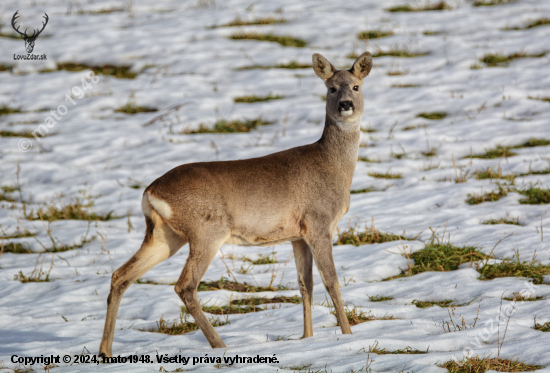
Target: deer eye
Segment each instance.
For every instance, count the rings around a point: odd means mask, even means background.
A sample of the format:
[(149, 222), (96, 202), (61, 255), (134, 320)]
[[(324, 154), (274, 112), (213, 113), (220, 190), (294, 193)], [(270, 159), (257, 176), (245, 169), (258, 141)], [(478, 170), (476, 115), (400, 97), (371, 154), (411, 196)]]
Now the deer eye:
[(331, 93), (335, 93), (336, 92), (336, 88), (332, 87), (331, 86), (330, 91)]
[(356, 84), (353, 88), (354, 91), (358, 91), (359, 90), (359, 86), (357, 85)]

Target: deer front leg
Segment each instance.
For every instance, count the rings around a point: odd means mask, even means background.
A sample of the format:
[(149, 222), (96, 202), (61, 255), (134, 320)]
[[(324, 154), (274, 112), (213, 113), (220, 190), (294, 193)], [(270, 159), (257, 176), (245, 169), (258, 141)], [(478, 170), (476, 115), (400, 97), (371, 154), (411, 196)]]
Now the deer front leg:
[(298, 282), (303, 301), (304, 327), (304, 331), (303, 338), (307, 338), (313, 336), (312, 321), (312, 315), (311, 311), (313, 287), (313, 281), (312, 270), (313, 258), (311, 250), (308, 244), (304, 240), (292, 241), (293, 250), (298, 274)]
[(337, 319), (343, 334), (352, 334), (352, 333), (343, 305), (340, 292), (340, 285), (337, 276), (337, 274), (332, 255), (332, 241), (330, 233), (318, 234), (317, 237), (309, 240), (315, 262), (319, 271), (326, 289), (330, 296), (335, 307)]

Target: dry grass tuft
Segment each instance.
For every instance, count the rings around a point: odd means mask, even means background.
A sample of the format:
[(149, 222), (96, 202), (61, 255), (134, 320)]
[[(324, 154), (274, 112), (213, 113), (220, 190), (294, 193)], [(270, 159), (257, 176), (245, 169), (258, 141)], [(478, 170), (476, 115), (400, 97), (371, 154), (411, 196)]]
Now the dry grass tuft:
[(400, 173), (392, 173), (389, 170), (385, 173), (379, 173), (372, 171), (368, 173), (369, 176), (377, 178), (390, 179), (400, 179), (402, 178), (402, 174)]
[(245, 133), (257, 128), (259, 126), (268, 125), (273, 123), (271, 122), (265, 121), (260, 117), (255, 119), (235, 120), (230, 121), (225, 119), (221, 119), (214, 123), (213, 128), (203, 123), (200, 124), (198, 129), (194, 130), (188, 129), (181, 130), (181, 134), (193, 134), (216, 133)]
[(518, 200), (522, 204), (546, 204), (550, 203), (550, 188), (545, 189), (543, 188), (531, 186), (531, 187), (524, 189), (515, 191), (521, 194), (527, 196), (527, 198)]
[(17, 113), (22, 113), (21, 109), (19, 108), (13, 108), (8, 106), (4, 104), (3, 103), (0, 107), (0, 116), (5, 115), (7, 115)]
[(528, 262), (527, 261), (521, 262), (516, 258), (515, 260), (509, 259), (497, 264), (488, 264), (479, 269), (480, 276), (479, 279), (484, 280), (491, 280), (496, 278), (511, 277), (533, 278), (533, 284), (539, 285), (544, 283), (543, 275), (550, 275), (550, 265), (544, 265), (538, 261), (533, 260)]
[(517, 26), (509, 28), (504, 28), (504, 30), (524, 30), (532, 28), (546, 25), (550, 25), (550, 19), (548, 18), (539, 18), (541, 19), (534, 20), (530, 22), (526, 25), (522, 27)]
[(99, 221), (107, 221), (120, 218), (111, 211), (106, 214), (98, 214), (89, 210), (93, 207), (94, 203), (91, 195), (86, 193), (86, 191), (81, 191), (81, 197), (75, 197), (68, 202), (64, 202), (63, 199), (64, 195), (60, 194), (51, 198), (49, 202), (45, 202), (41, 208), (36, 211), (32, 210), (25, 215), (25, 218), (31, 220), (43, 220), (49, 222), (59, 220), (76, 220)]
[(509, 301), (519, 302), (528, 301), (535, 301), (542, 300), (544, 296), (536, 296), (534, 297), (530, 295), (527, 297), (524, 295), (520, 293), (516, 292), (514, 292), (511, 297), (505, 297), (502, 299)]
[(503, 197), (507, 196), (509, 190), (508, 188), (504, 188), (498, 183), (498, 190), (494, 190), (488, 193), (478, 195), (476, 194), (468, 194), (469, 198), (465, 201), (471, 205), (480, 204), (484, 202), (493, 202), (498, 200)]
[(254, 292), (275, 291), (284, 290), (288, 290), (288, 288), (280, 285), (276, 287), (271, 286), (271, 287), (252, 286), (245, 283), (247, 282), (241, 283), (234, 281), (229, 281), (227, 278), (223, 277), (217, 281), (205, 282), (201, 281), (198, 288), (198, 291), (206, 291), (219, 290), (221, 289), (231, 291), (250, 293)]
[[(367, 30), (369, 31), (364, 31), (359, 33), (357, 37), (359, 38), (357, 39), (364, 40), (375, 39), (393, 35), (393, 31), (389, 30), (385, 31), (381, 30)], [(350, 58), (352, 57), (347, 57)]]
[(380, 243), (393, 241), (404, 240), (409, 240), (402, 236), (396, 235), (389, 233), (389, 234), (378, 231), (374, 226), (370, 227), (371, 228), (366, 227), (364, 232), (356, 231), (356, 226), (352, 227), (350, 226), (347, 230), (340, 232), (338, 228), (338, 236), (335, 245), (345, 245), (349, 244), (357, 246), (368, 244)]
[(285, 96), (277, 95), (273, 95), (271, 92), (270, 94), (266, 96), (248, 95), (236, 97), (234, 98), (234, 102), (237, 103), (251, 103), (268, 101), (272, 100), (283, 99), (284, 97)]
[(384, 348), (384, 349), (379, 348), (378, 345), (378, 341), (375, 341), (375, 343), (373, 346), (369, 346), (368, 351), (364, 348), (359, 351), (361, 352), (370, 353), (374, 353), (378, 355), (393, 354), (427, 354), (428, 350), (424, 351), (415, 349), (408, 347), (401, 349), (393, 351), (389, 351)]
[(212, 26), (209, 28), (230, 27), (250, 26), (255, 25), (267, 25), (278, 24), (288, 22), (284, 19), (279, 17), (263, 17), (247, 20), (237, 17), (236, 19), (228, 23), (217, 26)]
[[(381, 317), (372, 315), (373, 314), (369, 311), (365, 313), (356, 307), (352, 309), (345, 308), (345, 312), (349, 322), (350, 326), (356, 325), (360, 323), (376, 320), (397, 320), (398, 318), (391, 316), (386, 315)], [(334, 315), (336, 315), (336, 311), (334, 309), (330, 312)], [(338, 321), (336, 326), (341, 326)]]
[[(57, 71), (62, 70), (74, 72), (86, 70), (91, 69), (95, 74), (99, 74), (107, 76), (109, 75), (121, 79), (133, 79), (137, 76), (136, 72), (130, 72), (131, 66), (118, 66), (106, 64), (107, 65), (88, 65), (81, 63), (57, 63)], [(41, 72), (50, 72), (49, 70), (45, 70)]]
[(523, 372), (532, 371), (543, 368), (543, 366), (537, 365), (529, 365), (514, 359), (514, 361), (500, 358), (482, 357), (477, 356), (475, 357), (468, 357), (459, 362), (455, 361), (450, 361), (438, 366), (448, 369), (449, 373), (478, 373), (489, 371), (491, 370), (501, 372)]
[(281, 45), (287, 47), (297, 47), (301, 48), (306, 46), (307, 42), (301, 39), (286, 35), (275, 35), (271, 33), (263, 34), (255, 32), (240, 32), (234, 34), (230, 36), (231, 39), (236, 40), (253, 40), (273, 42), (279, 43)]
[(491, 159), (502, 157), (509, 157), (517, 155), (517, 153), (510, 151), (510, 148), (498, 145), (496, 148), (492, 149), (485, 149), (485, 154), (472, 155), (464, 157), (465, 159), (468, 158)]
[(472, 5), (476, 7), (483, 6), (490, 6), (503, 5), (517, 2), (517, 0), (476, 0)]
[(413, 7), (408, 4), (395, 6), (393, 7), (387, 8), (384, 10), (391, 12), (407, 12), (428, 11), (449, 10), (453, 8), (444, 1), (442, 1), (434, 4), (427, 3), (423, 5)]
[[(146, 330), (148, 329), (138, 329), (142, 331), (160, 333), (171, 335), (180, 335), (188, 333), (200, 329), (197, 323), (188, 321), (188, 314), (182, 314), (179, 321), (177, 320), (171, 323), (164, 320), (162, 316), (157, 323), (157, 328)], [(218, 318), (211, 317), (210, 321), (213, 327), (222, 326), (231, 323), (227, 320), (223, 321)]]
[(489, 67), (507, 67), (512, 60), (523, 58), (537, 58), (545, 56), (546, 52), (544, 52), (537, 54), (527, 54), (523, 52), (518, 52), (506, 56), (502, 54), (498, 53), (490, 53), (481, 58), (480, 61), (484, 63)]
[(272, 298), (250, 298), (230, 301), (232, 305), (243, 306), (255, 306), (265, 304), (285, 303), (298, 304), (302, 303), (302, 298), (299, 296), (285, 297), (287, 296), (279, 296)]
[(432, 120), (440, 120), (444, 119), (447, 115), (447, 113), (443, 112), (424, 112), (419, 114), (418, 113), (417, 117)]
[(378, 50), (372, 53), (372, 58), (389, 56), (396, 57), (410, 58), (429, 55), (426, 53), (422, 53), (412, 52), (406, 47), (393, 46), (388, 50), (384, 51), (378, 48)]

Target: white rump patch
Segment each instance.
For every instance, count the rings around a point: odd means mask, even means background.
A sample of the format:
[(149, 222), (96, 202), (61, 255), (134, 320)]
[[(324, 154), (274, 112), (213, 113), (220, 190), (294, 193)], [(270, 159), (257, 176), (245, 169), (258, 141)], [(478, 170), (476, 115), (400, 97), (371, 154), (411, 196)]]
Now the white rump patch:
[(349, 116), (353, 114), (353, 109), (350, 109), (345, 111), (343, 110), (341, 111), (341, 115), (344, 116)]
[(157, 212), (165, 219), (170, 219), (172, 215), (172, 210), (168, 203), (163, 200), (156, 197), (146, 192), (142, 201), (142, 208), (145, 215), (150, 216), (150, 209), (151, 207)]

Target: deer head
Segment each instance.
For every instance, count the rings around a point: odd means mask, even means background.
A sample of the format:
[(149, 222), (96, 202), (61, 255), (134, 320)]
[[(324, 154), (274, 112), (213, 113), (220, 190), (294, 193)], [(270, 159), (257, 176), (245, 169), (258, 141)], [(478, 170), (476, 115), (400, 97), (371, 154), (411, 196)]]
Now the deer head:
[(12, 16), (12, 26), (15, 31), (22, 36), (25, 42), (25, 47), (28, 53), (32, 53), (35, 43), (36, 38), (37, 38), (47, 25), (49, 18), (47, 14), (45, 13), (43, 25), (42, 29), (38, 30), (33, 30), (33, 34), (29, 36), (27, 33), (26, 28), (24, 32), (25, 33), (21, 33), (15, 23), (17, 18), (19, 18), (18, 11)]

